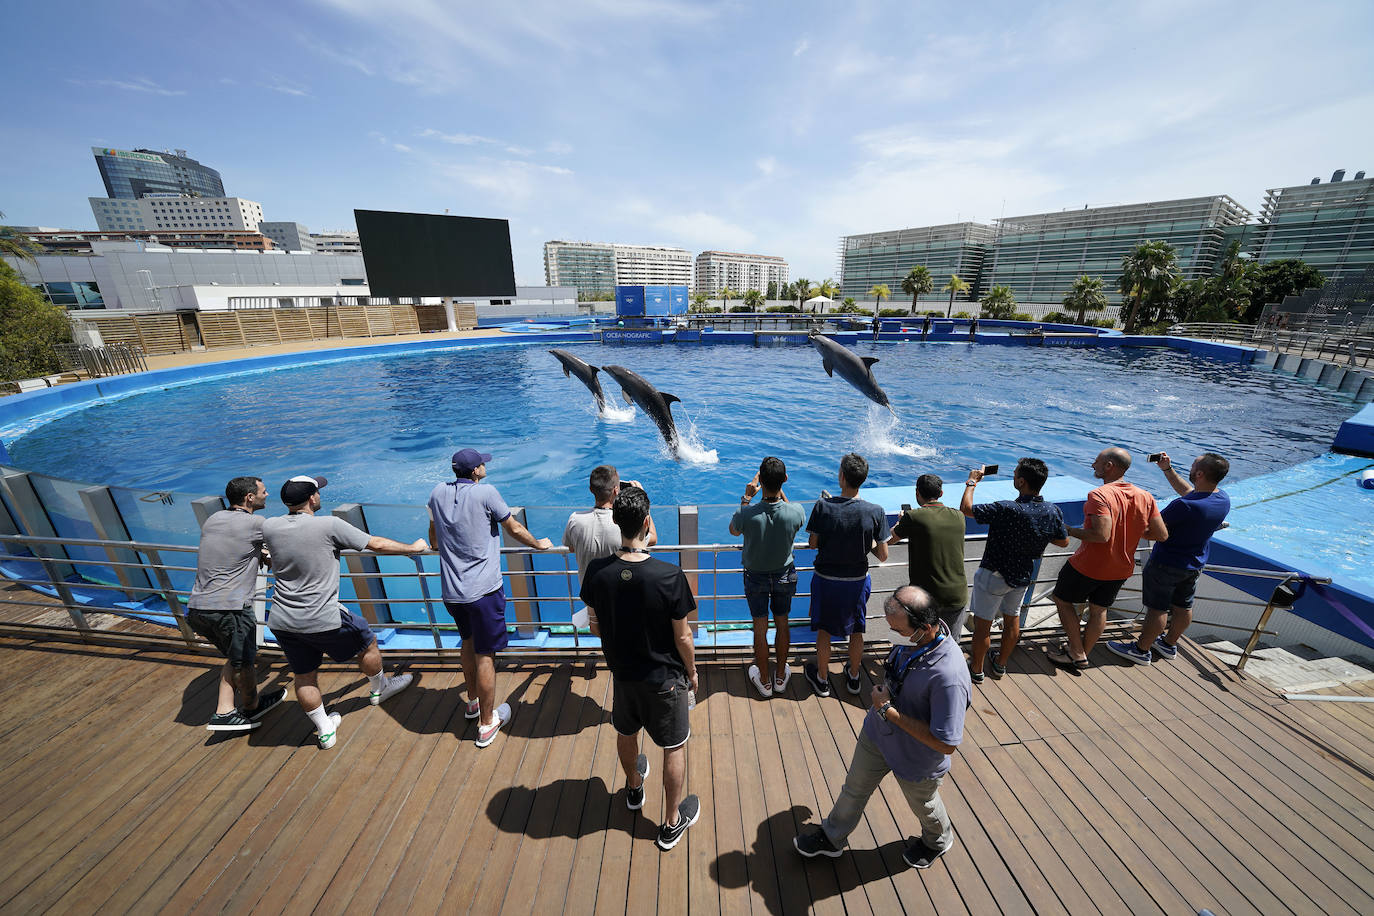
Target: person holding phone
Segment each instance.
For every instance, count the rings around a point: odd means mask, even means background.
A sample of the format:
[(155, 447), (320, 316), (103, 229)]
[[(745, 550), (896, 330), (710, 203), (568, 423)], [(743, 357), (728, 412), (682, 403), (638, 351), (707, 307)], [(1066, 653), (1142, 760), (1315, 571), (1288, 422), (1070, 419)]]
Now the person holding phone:
[[(988, 539), (974, 580), (970, 606), (975, 623), (969, 663), (972, 684), (983, 683), (985, 662), (995, 680), (1003, 677), (1020, 636), (1020, 606), (1033, 578), (1034, 565), (1049, 544), (1068, 547), (1068, 533), (1058, 506), (1043, 499), (1039, 494), (1049, 475), (1045, 462), (1035, 458), (1021, 458), (1012, 477), (1018, 498), (974, 505), (975, 490), (989, 468), (970, 471), (960, 503), (960, 511), (975, 522), (988, 526)], [(991, 627), (1000, 613), (1003, 625), (1001, 644), (996, 654), (991, 651)]]
[(908, 541), (908, 569), (909, 583), (925, 590), (936, 603), (936, 611), (956, 641), (962, 636), (967, 615), (968, 589), (964, 566), (965, 521), (959, 510), (943, 505), (943, 480), (935, 474), (923, 474), (917, 479), (915, 488), (918, 508), (905, 507), (894, 528), (890, 544)]
[(1218, 487), (1229, 471), (1229, 461), (1217, 453), (1207, 452), (1195, 459), (1186, 480), (1172, 466), (1167, 452), (1151, 456), (1179, 496), (1164, 508), (1161, 515), (1169, 531), (1169, 540), (1155, 545), (1142, 573), (1142, 602), (1147, 612), (1137, 640), (1108, 641), (1109, 651), (1138, 665), (1149, 665), (1152, 660), (1152, 650), (1163, 660), (1173, 660), (1177, 654), (1177, 643), (1192, 621), (1192, 609), (1198, 577), (1207, 561), (1211, 538), (1223, 525), (1230, 508), (1229, 496)]

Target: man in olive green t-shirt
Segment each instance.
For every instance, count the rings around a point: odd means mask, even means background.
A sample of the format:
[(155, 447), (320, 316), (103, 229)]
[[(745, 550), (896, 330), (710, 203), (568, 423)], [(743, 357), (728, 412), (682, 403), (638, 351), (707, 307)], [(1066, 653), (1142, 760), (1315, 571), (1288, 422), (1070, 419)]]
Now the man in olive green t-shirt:
[(892, 543), (908, 540), (909, 583), (928, 592), (937, 606), (937, 612), (956, 640), (962, 635), (967, 614), (967, 583), (964, 564), (965, 519), (958, 509), (944, 506), (940, 501), (943, 494), (941, 477), (927, 473), (918, 478), (916, 488), (918, 509), (904, 511), (893, 530)]

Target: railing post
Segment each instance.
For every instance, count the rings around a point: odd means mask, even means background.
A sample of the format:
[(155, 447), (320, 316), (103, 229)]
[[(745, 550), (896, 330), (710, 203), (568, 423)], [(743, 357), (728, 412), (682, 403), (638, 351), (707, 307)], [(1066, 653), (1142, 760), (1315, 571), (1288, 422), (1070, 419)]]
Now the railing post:
[[(694, 545), (700, 543), (699, 534), (699, 514), (697, 506), (678, 506), (678, 545)], [(699, 552), (694, 550), (682, 550), (679, 554), (679, 561), (686, 574), (693, 596), (699, 596), (699, 574), (693, 571), (699, 568)], [(688, 618), (694, 637), (697, 633), (700, 611), (699, 607), (691, 613)]]
[[(535, 634), (535, 624), (540, 619), (536, 611), (536, 601), (519, 599), (536, 599), (537, 591), (533, 577), (528, 574), (532, 571), (532, 558), (530, 554), (522, 552), (505, 555), (509, 577), (510, 598), (514, 599), (517, 631), (520, 638), (532, 638)], [(526, 521), (526, 511), (524, 507), (511, 507), (511, 517), (527, 528)], [(508, 547), (524, 547), (502, 527), (502, 544)]]
[(210, 516), (226, 507), (222, 497), (213, 496), (195, 498), (191, 503), (198, 527), (202, 528)]
[(428, 580), (425, 574), (422, 556), (417, 555), (412, 558), (415, 564), (417, 577), (419, 581), (425, 609), (436, 649), (442, 648), (442, 643), (433, 606), (433, 600), (429, 588)]
[[(132, 539), (107, 486), (94, 486), (81, 489), (79, 495), (99, 539), (109, 541), (131, 541)], [(142, 593), (153, 591), (145, 569), (115, 564), (112, 568), (130, 600), (138, 601)], [(136, 553), (126, 548), (106, 546), (104, 550), (109, 559), (116, 564), (131, 563), (141, 565)]]
[(172, 615), (187, 646), (195, 651), (195, 636), (187, 623), (180, 599), (177, 595), (169, 576), (163, 565), (158, 550), (145, 548), (143, 552), (153, 567), (154, 573), (168, 610)]
[[(30, 473), (22, 471), (0, 471), (0, 487), (17, 517), (16, 521), (22, 533), (33, 537), (54, 538), (59, 536), (50, 521), (47, 512), (30, 479)], [(55, 587), (68, 577), (76, 575), (76, 571), (62, 547), (55, 545), (35, 545), (30, 548), (34, 555), (51, 564)]]
[(1296, 595), (1289, 585), (1294, 577), (1286, 578), (1276, 586), (1258, 621), (1254, 630), (1250, 636), (1237, 664), (1235, 669), (1238, 673), (1243, 672), (1249, 658), (1258, 642), (1262, 631), (1266, 629), (1273, 612), (1277, 608), (1291, 608), (1296, 600)]
[[(370, 624), (391, 623), (392, 617), (386, 599), (384, 580), (380, 578), (369, 578), (367, 574), (376, 574), (380, 572), (376, 557), (351, 554), (345, 557), (345, 562), (351, 574), (351, 579), (361, 613)], [(365, 532), (369, 532), (362, 504), (346, 503), (335, 508), (331, 513)]]

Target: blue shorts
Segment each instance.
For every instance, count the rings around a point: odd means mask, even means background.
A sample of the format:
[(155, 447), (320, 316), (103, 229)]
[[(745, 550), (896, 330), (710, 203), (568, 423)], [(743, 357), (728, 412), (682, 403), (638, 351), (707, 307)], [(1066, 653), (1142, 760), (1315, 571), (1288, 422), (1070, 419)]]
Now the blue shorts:
[(744, 595), (752, 618), (766, 618), (771, 610), (774, 617), (784, 621), (788, 617), (797, 585), (797, 577), (795, 566), (790, 566), (776, 573), (759, 573), (743, 570)]
[(471, 642), (477, 654), (490, 655), (507, 647), (509, 637), (505, 620), (506, 598), (501, 587), (473, 602), (445, 602), (445, 608), (453, 618), (464, 643)]
[(1189, 570), (1148, 561), (1142, 575), (1142, 603), (1147, 610), (1163, 611), (1174, 607), (1192, 608), (1200, 570)]
[(376, 638), (367, 621), (340, 607), (341, 620), (339, 628), (329, 631), (301, 633), (277, 630), (272, 630), (293, 674), (308, 674), (317, 670), (326, 654), (337, 663), (351, 660), (375, 643)]
[(836, 636), (846, 637), (854, 633), (864, 633), (866, 629), (866, 604), (871, 592), (871, 577), (866, 576), (862, 579), (831, 579), (819, 574), (813, 574), (811, 584), (810, 623), (812, 628)]

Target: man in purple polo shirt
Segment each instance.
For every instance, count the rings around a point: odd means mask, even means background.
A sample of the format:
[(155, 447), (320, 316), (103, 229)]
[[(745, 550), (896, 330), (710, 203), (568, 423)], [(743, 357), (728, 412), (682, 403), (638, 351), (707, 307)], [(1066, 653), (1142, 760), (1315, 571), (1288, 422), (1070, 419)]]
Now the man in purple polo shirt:
[(467, 447), (454, 453), (451, 460), (455, 480), (437, 485), (430, 495), (428, 507), (431, 518), (430, 539), (439, 553), (443, 600), (462, 637), (461, 655), (467, 701), (464, 718), (479, 718), (477, 747), (487, 747), (512, 714), (508, 704), (495, 705), (495, 653), (506, 647), (508, 640), (505, 616), (506, 601), (501, 574), (499, 528), (503, 527), (519, 544), (545, 551), (553, 546), (549, 538), (536, 538), (516, 519), (496, 488), (482, 482), (487, 475), (486, 464), (493, 456)]
[(931, 596), (919, 587), (903, 586), (883, 606), (894, 644), (885, 664), (886, 680), (872, 689), (871, 703), (845, 782), (830, 813), (819, 826), (794, 838), (795, 849), (804, 857), (840, 857), (849, 834), (857, 827), (865, 806), (884, 776), (891, 771), (922, 828), (921, 836), (912, 839), (902, 856), (912, 868), (927, 869), (955, 843), (952, 825), (938, 791), (957, 745), (961, 742), (964, 717), (971, 698), (971, 680), (958, 643), (939, 616)]

